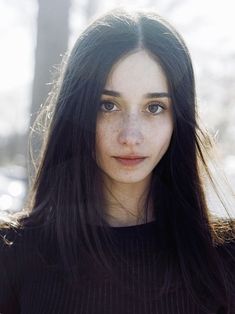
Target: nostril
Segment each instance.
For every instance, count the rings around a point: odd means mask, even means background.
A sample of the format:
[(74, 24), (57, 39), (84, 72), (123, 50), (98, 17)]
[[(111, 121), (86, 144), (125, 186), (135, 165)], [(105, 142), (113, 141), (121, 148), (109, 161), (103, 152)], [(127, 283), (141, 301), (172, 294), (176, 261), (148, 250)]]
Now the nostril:
[(120, 143), (125, 144), (141, 144), (139, 143), (143, 142), (143, 138), (144, 138), (142, 133), (138, 130), (132, 129), (124, 129), (126, 130), (122, 130), (119, 134), (119, 139)]

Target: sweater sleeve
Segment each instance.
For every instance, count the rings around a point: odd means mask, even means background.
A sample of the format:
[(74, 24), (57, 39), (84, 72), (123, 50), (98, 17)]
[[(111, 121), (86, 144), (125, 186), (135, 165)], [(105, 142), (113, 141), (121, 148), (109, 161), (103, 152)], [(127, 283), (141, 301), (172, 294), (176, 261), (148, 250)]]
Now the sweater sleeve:
[[(17, 299), (16, 288), (14, 284), (14, 280), (16, 273), (16, 267), (13, 265), (16, 265), (17, 261), (14, 250), (10, 246), (6, 245), (1, 236), (0, 243), (0, 314), (13, 314), (20, 313), (19, 305)], [(2, 236), (2, 231), (1, 234)]]

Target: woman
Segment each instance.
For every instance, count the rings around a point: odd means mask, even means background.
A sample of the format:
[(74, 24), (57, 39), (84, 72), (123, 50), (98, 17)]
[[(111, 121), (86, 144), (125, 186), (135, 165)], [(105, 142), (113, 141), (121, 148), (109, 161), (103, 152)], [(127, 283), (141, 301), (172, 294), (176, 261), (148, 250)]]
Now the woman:
[(167, 313), (235, 313), (235, 278), (234, 274), (235, 256), (234, 222), (230, 217), (225, 221), (210, 214), (205, 197), (205, 180), (211, 176), (208, 166), (207, 157), (212, 145), (208, 136), (198, 125), (194, 77), (190, 56), (183, 40), (174, 28), (154, 12), (114, 10), (99, 18), (88, 26), (78, 39), (67, 61), (61, 75), (44, 109), (44, 138), (26, 211), (19, 214), (17, 220), (13, 220), (0, 232), (3, 238), (0, 256), (1, 277), (0, 284), (0, 313)]

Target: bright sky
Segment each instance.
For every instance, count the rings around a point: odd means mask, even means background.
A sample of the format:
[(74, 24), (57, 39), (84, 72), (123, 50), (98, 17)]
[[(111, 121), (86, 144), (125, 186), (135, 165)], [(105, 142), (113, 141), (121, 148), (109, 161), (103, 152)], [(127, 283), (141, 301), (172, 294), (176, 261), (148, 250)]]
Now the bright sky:
[[(0, 36), (1, 40), (0, 59), (0, 137), (15, 132), (23, 132), (27, 129), (28, 116), (28, 109), (30, 104), (32, 77), (33, 79), (34, 56), (34, 52), (36, 33), (37, 2), (30, 0), (2, 0), (0, 3), (0, 10), (1, 14), (0, 23)], [(178, 0), (178, 5), (171, 10), (164, 10), (165, 5), (174, 0), (155, 0), (159, 5), (158, 12), (170, 20), (178, 29), (185, 39), (190, 49), (195, 65), (196, 74), (200, 72), (200, 68), (206, 60), (213, 61), (218, 72), (224, 71), (224, 65), (219, 60), (229, 54), (235, 54), (235, 38), (234, 34), (235, 24), (234, 14), (235, 10), (235, 1), (231, 0), (218, 1), (216, 0)], [(74, 43), (75, 39), (83, 26), (81, 17), (79, 15), (85, 2), (76, 0), (71, 11), (71, 33), (70, 44)], [(103, 5), (100, 11), (102, 12), (111, 8), (115, 2), (121, 5), (129, 2), (126, 0), (113, 1), (109, 0), (103, 0)], [(130, 5), (134, 7), (140, 6), (141, 7), (146, 6), (147, 0), (137, 1), (129, 1)], [(227, 66), (226, 71), (233, 70)]]

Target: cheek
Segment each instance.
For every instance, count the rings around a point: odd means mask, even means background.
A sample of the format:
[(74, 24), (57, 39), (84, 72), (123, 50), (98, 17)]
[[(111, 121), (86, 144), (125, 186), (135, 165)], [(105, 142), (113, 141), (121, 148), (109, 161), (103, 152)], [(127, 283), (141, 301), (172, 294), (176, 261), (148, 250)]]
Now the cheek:
[(115, 135), (115, 128), (110, 124), (101, 123), (97, 125), (96, 132), (96, 147), (97, 151), (101, 153), (103, 151), (109, 147), (113, 143), (113, 139)]
[(172, 123), (170, 123), (164, 122), (166, 123), (159, 124), (155, 129), (151, 137), (151, 141), (154, 145), (156, 148), (161, 149), (167, 148), (169, 146), (173, 131), (173, 127)]

